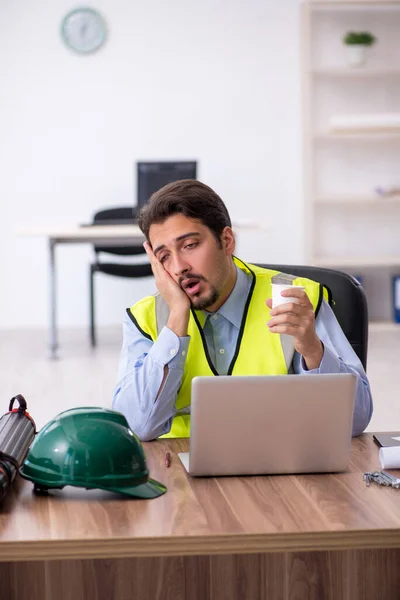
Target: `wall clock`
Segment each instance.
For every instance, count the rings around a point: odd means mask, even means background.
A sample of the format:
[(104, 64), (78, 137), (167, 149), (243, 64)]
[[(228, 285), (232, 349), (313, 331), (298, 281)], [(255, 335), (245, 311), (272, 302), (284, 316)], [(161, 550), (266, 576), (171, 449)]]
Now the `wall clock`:
[(65, 43), (68, 47), (76, 52), (85, 54), (95, 52), (106, 42), (107, 30), (105, 21), (99, 12), (90, 8), (82, 7), (71, 11), (65, 16), (61, 24), (61, 35)]

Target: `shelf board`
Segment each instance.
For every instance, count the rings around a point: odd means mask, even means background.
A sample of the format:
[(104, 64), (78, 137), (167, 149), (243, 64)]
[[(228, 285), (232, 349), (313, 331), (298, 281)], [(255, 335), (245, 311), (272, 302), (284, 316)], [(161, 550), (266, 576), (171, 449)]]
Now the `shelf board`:
[(367, 67), (363, 68), (337, 67), (317, 67), (309, 69), (309, 73), (316, 76), (331, 77), (345, 77), (357, 79), (372, 77), (377, 77), (400, 76), (400, 68), (395, 66), (391, 67), (385, 66), (380, 67)]
[(333, 267), (361, 267), (396, 266), (400, 266), (400, 255), (396, 256), (386, 256), (356, 257), (358, 256), (350, 257), (316, 257), (311, 260), (311, 264), (318, 266)]
[(370, 321), (369, 324), (369, 331), (372, 332), (388, 332), (393, 331), (400, 332), (400, 323), (399, 323), (392, 321)]
[(395, 195), (386, 197), (374, 196), (315, 196), (315, 204), (320, 205), (337, 205), (352, 204), (356, 205), (365, 204), (380, 206), (384, 206), (388, 204), (393, 205), (400, 204), (400, 195)]
[(386, 8), (400, 8), (400, 0), (306, 0), (306, 4), (313, 8), (359, 8), (376, 8), (378, 9), (383, 7)]
[(338, 141), (342, 140), (344, 141), (351, 140), (360, 141), (364, 140), (369, 141), (395, 140), (400, 139), (400, 130), (395, 132), (380, 131), (372, 132), (356, 132), (336, 133), (325, 131), (327, 132), (320, 132), (314, 133), (314, 139), (318, 141), (332, 141), (330, 140)]

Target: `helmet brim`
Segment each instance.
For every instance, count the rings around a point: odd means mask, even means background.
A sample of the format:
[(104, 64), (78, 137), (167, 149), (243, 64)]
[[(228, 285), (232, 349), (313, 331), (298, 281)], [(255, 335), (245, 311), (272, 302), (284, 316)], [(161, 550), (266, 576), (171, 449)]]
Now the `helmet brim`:
[(164, 494), (167, 490), (166, 486), (159, 482), (153, 479), (149, 478), (147, 482), (139, 485), (130, 487), (112, 488), (107, 488), (108, 490), (138, 498), (149, 499), (158, 497)]

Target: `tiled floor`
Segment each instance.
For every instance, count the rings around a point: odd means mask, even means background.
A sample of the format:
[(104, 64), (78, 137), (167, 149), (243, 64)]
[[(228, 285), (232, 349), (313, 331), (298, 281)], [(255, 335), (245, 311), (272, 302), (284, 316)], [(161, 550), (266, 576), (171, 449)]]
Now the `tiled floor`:
[[(121, 339), (121, 327), (98, 329), (99, 345), (94, 351), (89, 347), (88, 334), (86, 329), (65, 330), (60, 332), (60, 360), (49, 360), (46, 346), (48, 333), (44, 330), (12, 331), (2, 331), (0, 335), (1, 342), (0, 351), (1, 376), (0, 381), (0, 414), (7, 412), (9, 399), (20, 392), (26, 397), (30, 413), (37, 423), (39, 429), (52, 417), (66, 408), (89, 405), (110, 406), (112, 391), (115, 383)], [(374, 414), (368, 430), (379, 431), (400, 430), (400, 396), (397, 376), (400, 372), (400, 326), (377, 327), (373, 325), (370, 329), (370, 337), (368, 359), (368, 371), (375, 405)]]

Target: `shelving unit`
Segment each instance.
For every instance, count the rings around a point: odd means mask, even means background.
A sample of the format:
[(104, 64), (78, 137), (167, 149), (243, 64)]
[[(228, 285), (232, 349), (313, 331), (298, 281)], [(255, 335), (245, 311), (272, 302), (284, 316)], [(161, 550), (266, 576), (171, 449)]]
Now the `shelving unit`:
[(400, 140), (400, 131), (391, 133), (386, 132), (382, 131), (383, 132), (359, 132), (355, 133), (317, 132), (313, 135), (315, 140), (333, 140), (337, 141), (346, 140), (365, 141), (378, 142), (386, 140)]
[(379, 332), (377, 333), (386, 332), (396, 332), (396, 334), (399, 330), (399, 325), (398, 323), (383, 321), (377, 321), (373, 322), (370, 322), (369, 329), (371, 333), (372, 333)]
[(400, 264), (400, 254), (397, 256), (381, 256), (377, 257), (372, 255), (363, 257), (346, 257), (338, 259), (327, 256), (321, 256), (319, 259), (318, 264), (328, 267), (336, 267), (340, 266), (348, 269), (355, 270), (359, 267), (375, 267), (396, 266)]
[[(307, 263), (341, 268), (358, 275), (362, 269), (386, 270), (388, 281), (386, 292), (388, 303), (391, 292), (389, 281), (391, 275), (400, 273), (400, 196), (381, 197), (374, 191), (378, 187), (400, 187), (400, 127), (356, 130), (352, 127), (339, 132), (331, 128), (331, 118), (392, 113), (400, 114), (400, 1), (358, 0), (302, 0), (302, 43), (303, 123), (305, 191), (305, 223)], [(348, 67), (343, 37), (349, 31), (369, 31), (377, 37), (377, 43), (367, 50), (366, 64), (358, 67)]]
[(382, 204), (400, 204), (400, 196), (391, 196), (383, 199), (379, 197), (375, 196), (354, 196), (350, 195), (346, 196), (335, 196), (331, 195), (329, 196), (324, 196), (316, 197), (315, 200), (316, 204), (324, 204), (326, 205), (331, 204), (335, 205), (342, 204), (355, 204), (361, 206), (364, 204), (372, 204), (377, 206), (382, 207)]
[(389, 67), (384, 65), (380, 68), (373, 68), (366, 66), (361, 69), (357, 69), (345, 67), (313, 68), (309, 71), (316, 76), (343, 77), (349, 77), (352, 79), (358, 78), (379, 77), (383, 77), (400, 76), (400, 68), (396, 67)]

